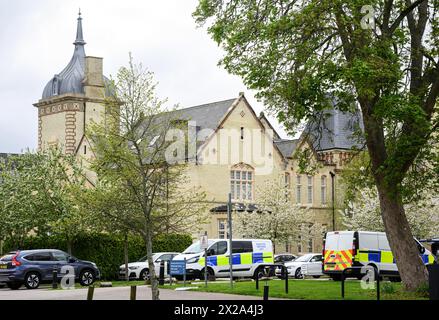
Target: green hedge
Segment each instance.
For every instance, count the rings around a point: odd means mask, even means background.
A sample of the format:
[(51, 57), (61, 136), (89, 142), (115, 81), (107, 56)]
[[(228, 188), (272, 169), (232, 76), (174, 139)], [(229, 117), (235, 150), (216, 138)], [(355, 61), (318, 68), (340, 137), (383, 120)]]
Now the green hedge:
[[(85, 234), (76, 238), (72, 244), (72, 254), (79, 259), (91, 261), (96, 263), (101, 271), (103, 280), (115, 280), (120, 265), (124, 263), (124, 237), (105, 234)], [(30, 237), (24, 240), (23, 245), (18, 248), (6, 240), (4, 246), (4, 252), (13, 250), (48, 249), (57, 249), (67, 251), (67, 242), (63, 237), (55, 236), (43, 237), (40, 236), (36, 237)], [(169, 234), (160, 236), (155, 239), (153, 243), (153, 252), (181, 252), (185, 249), (192, 243), (192, 239), (190, 235)], [(128, 248), (129, 261), (133, 262), (146, 255), (146, 248), (144, 240), (140, 237), (130, 236)]]

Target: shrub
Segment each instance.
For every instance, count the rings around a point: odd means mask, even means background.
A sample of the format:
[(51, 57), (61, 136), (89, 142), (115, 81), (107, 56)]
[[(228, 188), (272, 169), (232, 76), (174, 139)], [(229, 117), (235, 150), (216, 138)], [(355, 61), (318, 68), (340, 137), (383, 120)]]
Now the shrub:
[[(124, 237), (120, 235), (98, 234), (82, 234), (75, 239), (72, 243), (72, 254), (79, 259), (95, 262), (99, 268), (102, 274), (102, 279), (107, 280), (112, 280), (116, 279), (120, 264), (124, 264)], [(25, 238), (23, 245), (18, 248), (8, 241), (5, 242), (4, 247), (5, 252), (18, 249), (22, 250), (39, 249), (58, 249), (67, 251), (67, 242), (64, 237), (56, 236), (38, 236)], [(153, 252), (164, 252), (168, 251), (175, 252), (181, 252), (185, 249), (192, 243), (192, 239), (190, 235), (170, 234), (157, 236), (153, 243)], [(130, 236), (128, 240), (128, 256), (130, 262), (136, 261), (141, 257), (146, 255), (146, 246), (144, 241), (141, 237), (135, 236)]]

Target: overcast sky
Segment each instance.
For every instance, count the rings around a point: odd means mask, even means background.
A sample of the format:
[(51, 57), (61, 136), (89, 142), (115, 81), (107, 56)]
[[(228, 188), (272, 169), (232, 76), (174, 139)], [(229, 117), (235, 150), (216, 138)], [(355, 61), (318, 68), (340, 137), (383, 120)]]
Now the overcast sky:
[[(128, 60), (128, 52), (132, 52), (136, 61), (142, 63), (155, 73), (155, 78), (159, 82), (158, 93), (161, 98), (168, 98), (170, 104), (179, 104), (182, 108), (237, 97), (242, 90), (258, 114), (263, 110), (263, 105), (254, 99), (254, 93), (246, 89), (239, 77), (229, 75), (223, 68), (216, 66), (223, 53), (209, 36), (205, 29), (197, 28), (191, 15), (197, 5), (197, 0), (64, 0), (60, 1), (50, 0), (0, 0), (0, 149), (0, 153), (21, 152), (27, 148), (33, 149), (37, 148), (37, 109), (31, 105), (40, 99), (44, 87), (54, 74), (59, 73), (67, 64), (73, 54), (78, 8), (82, 10), (86, 55), (104, 57), (104, 72), (107, 76), (116, 74), (119, 67), (126, 64)], [(280, 126), (274, 121), (276, 129)], [(281, 135), (286, 135), (280, 130)]]

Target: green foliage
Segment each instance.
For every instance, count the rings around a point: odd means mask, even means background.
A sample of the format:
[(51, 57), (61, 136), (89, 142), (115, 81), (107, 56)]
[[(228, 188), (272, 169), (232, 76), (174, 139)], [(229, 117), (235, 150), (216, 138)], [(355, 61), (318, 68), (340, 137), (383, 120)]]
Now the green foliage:
[(396, 289), (393, 283), (389, 282), (384, 282), (382, 285), (381, 290), (383, 293), (388, 294), (394, 294), (396, 291)]
[[(108, 280), (116, 279), (119, 268), (124, 262), (124, 236), (105, 234), (81, 234), (73, 241), (72, 254), (79, 259), (95, 262), (101, 271), (103, 279)], [(5, 242), (4, 246), (5, 252), (18, 249), (22, 250), (37, 249), (52, 249), (67, 250), (67, 243), (65, 238), (60, 236), (53, 236), (45, 237), (39, 236), (37, 237), (28, 237), (23, 240), (22, 245), (18, 246), (9, 240)], [(170, 234), (156, 237), (153, 241), (153, 252), (181, 252), (185, 249), (192, 243), (192, 238), (188, 235)], [(140, 237), (136, 236), (129, 236), (128, 252), (129, 261), (134, 262), (146, 255), (146, 248), (144, 240)]]
[(84, 219), (83, 212), (77, 207), (77, 196), (83, 185), (85, 179), (81, 166), (76, 160), (74, 156), (64, 154), (61, 148), (49, 148), (35, 153), (29, 151), (21, 155), (10, 157), (7, 162), (0, 164), (0, 222), (0, 238), (14, 238), (18, 242), (30, 232), (44, 234), (48, 232), (60, 234), (67, 238), (72, 239), (79, 233), (84, 230)]

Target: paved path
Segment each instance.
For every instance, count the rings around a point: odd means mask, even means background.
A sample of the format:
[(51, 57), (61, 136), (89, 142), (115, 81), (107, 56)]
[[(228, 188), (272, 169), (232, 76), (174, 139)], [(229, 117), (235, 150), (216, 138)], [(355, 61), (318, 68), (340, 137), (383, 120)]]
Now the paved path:
[[(54, 290), (43, 288), (44, 289), (30, 290), (22, 289), (18, 290), (0, 289), (0, 300), (86, 300), (87, 293), (87, 289), (63, 290)], [(163, 300), (261, 300), (262, 298), (254, 296), (235, 295), (218, 293), (210, 293), (191, 291), (178, 291), (166, 289), (160, 289), (160, 298)], [(129, 300), (130, 294), (130, 287), (115, 287), (113, 288), (95, 288), (94, 296), (94, 300)], [(151, 291), (149, 287), (140, 285), (137, 289), (137, 300), (151, 300)]]

